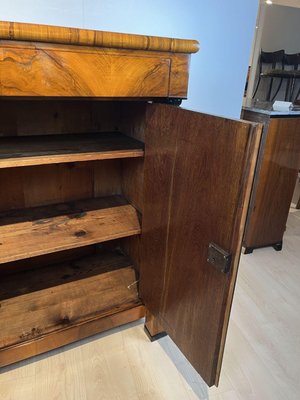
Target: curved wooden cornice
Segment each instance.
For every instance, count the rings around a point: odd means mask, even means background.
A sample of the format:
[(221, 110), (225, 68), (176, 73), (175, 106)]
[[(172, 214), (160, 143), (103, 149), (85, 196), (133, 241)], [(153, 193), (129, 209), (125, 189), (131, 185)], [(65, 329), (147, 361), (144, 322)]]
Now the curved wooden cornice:
[(35, 24), (12, 22), (0, 21), (0, 39), (43, 42), (65, 44), (92, 46), (109, 48), (128, 49), (140, 50), (161, 51), (179, 53), (196, 53), (199, 49), (199, 43), (195, 40), (189, 40), (150, 36), (109, 32), (83, 29)]

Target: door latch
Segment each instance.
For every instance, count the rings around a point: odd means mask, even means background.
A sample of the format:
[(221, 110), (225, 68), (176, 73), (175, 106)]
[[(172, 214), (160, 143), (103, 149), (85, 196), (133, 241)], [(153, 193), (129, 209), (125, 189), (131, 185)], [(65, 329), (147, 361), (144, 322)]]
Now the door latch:
[(208, 248), (208, 256), (207, 261), (213, 265), (218, 270), (224, 273), (228, 273), (230, 270), (232, 258), (232, 255), (213, 242), (210, 242)]

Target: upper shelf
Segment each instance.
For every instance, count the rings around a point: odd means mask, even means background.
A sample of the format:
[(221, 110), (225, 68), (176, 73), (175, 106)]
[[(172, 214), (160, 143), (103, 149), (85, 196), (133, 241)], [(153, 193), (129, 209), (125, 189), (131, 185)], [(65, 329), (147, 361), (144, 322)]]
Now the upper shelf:
[(83, 29), (35, 24), (12, 22), (4, 21), (0, 21), (0, 39), (31, 41), (66, 44), (92, 46), (110, 48), (138, 50), (161, 51), (179, 53), (196, 53), (199, 49), (199, 43), (195, 40), (188, 40), (171, 38), (120, 33)]
[(143, 143), (129, 137), (120, 133), (95, 133), (93, 134), (79, 134), (57, 135), (11, 137), (6, 137), (0, 138), (0, 168), (5, 168), (27, 166), (62, 163), (122, 158), (143, 157), (144, 153), (143, 147)]

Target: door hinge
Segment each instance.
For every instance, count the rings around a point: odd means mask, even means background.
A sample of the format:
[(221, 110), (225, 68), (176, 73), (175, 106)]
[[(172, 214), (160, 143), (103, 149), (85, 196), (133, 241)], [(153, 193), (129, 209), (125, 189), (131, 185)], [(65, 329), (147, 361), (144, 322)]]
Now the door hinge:
[(213, 265), (218, 270), (224, 273), (228, 273), (230, 270), (232, 258), (232, 255), (213, 242), (210, 242), (208, 248), (208, 256), (207, 261)]

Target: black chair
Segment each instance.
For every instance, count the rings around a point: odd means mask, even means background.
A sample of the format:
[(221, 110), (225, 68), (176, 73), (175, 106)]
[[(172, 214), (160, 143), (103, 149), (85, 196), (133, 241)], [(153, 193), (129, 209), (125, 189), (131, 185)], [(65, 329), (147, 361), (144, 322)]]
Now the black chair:
[(292, 76), (292, 82), (290, 92), (290, 100), (293, 101), (297, 100), (300, 94), (300, 85), (297, 94), (293, 100), (293, 96), (297, 80), (299, 80), (300, 78), (300, 53), (296, 53), (298, 54), (286, 55), (287, 58), (288, 56), (291, 64), (289, 65), (293, 65)]
[[(294, 101), (298, 99), (300, 95), (300, 86), (297, 93), (297, 94), (294, 99)], [(297, 75), (296, 80), (299, 79), (300, 79), (300, 71)]]
[[(272, 98), (274, 100), (278, 93), (282, 85), (283, 80), (285, 79), (287, 80), (286, 85), (285, 96), (285, 100), (292, 101), (296, 83), (297, 79), (300, 79), (300, 70), (299, 72), (300, 64), (300, 56), (299, 52), (294, 54), (284, 54), (284, 71), (274, 71), (270, 74), (275, 78), (280, 78), (280, 83), (276, 92)], [(299, 94), (300, 89), (296, 97), (297, 98)]]
[[(260, 84), (261, 80), (266, 78), (270, 79), (269, 87), (266, 98), (267, 101), (270, 101), (273, 83), (274, 78), (278, 78), (273, 74), (284, 70), (284, 50), (281, 50), (273, 52), (266, 52), (261, 50), (259, 62), (259, 77), (254, 91), (253, 98), (255, 98), (257, 92)], [(276, 95), (279, 91), (277, 88)], [(281, 80), (280, 86), (282, 82)]]

